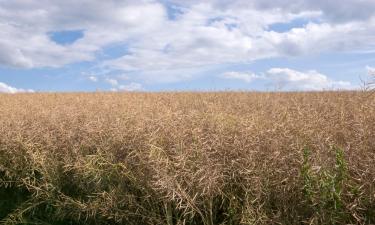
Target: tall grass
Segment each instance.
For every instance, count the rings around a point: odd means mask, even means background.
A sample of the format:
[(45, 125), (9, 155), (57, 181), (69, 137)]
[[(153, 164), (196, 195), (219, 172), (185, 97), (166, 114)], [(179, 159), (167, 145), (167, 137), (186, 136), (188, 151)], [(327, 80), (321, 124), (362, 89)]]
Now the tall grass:
[(264, 93), (227, 93), (121, 93), (63, 94), (32, 94), (0, 95), (0, 220), (2, 224), (165, 224), (169, 225), (260, 224), (375, 224), (375, 98), (364, 98), (368, 94), (359, 92)]

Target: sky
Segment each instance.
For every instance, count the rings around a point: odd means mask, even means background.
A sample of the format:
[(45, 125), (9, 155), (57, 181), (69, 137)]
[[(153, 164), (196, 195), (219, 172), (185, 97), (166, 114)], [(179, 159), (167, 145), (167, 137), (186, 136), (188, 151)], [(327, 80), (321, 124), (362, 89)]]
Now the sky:
[(375, 75), (375, 0), (204, 0), (68, 0), (0, 0), (0, 92), (14, 93), (22, 92), (151, 91), (209, 91), (230, 90), (253, 91), (296, 91), (347, 90), (360, 88), (363, 80)]

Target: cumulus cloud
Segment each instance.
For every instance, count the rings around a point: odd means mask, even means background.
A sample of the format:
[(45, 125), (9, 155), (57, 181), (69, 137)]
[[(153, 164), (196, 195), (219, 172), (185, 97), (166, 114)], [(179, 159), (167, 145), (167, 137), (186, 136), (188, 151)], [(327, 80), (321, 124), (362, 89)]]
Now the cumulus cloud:
[[(112, 86), (110, 90), (113, 91), (138, 91), (143, 90), (143, 85), (139, 83), (133, 82), (131, 82), (127, 84), (122, 84), (117, 80), (112, 78), (108, 78), (104, 80)], [(120, 78), (122, 77), (121, 75)]]
[(97, 82), (98, 80), (99, 79), (95, 76), (89, 76), (88, 79), (93, 82)]
[(257, 0), (252, 3), (258, 8), (264, 9), (275, 8), (280, 8), (284, 10), (300, 11), (309, 10), (315, 10), (322, 11), (325, 18), (326, 18), (333, 22), (342, 22), (356, 20), (365, 20), (373, 16), (373, 13), (375, 9), (375, 2), (372, 0), (348, 0), (344, 1), (338, 0), (294, 0), (282, 1), (284, 0), (268, 1)]
[(0, 18), (0, 64), (9, 67), (24, 68), (47, 67), (59, 67), (59, 66), (75, 62), (91, 60), (95, 58), (87, 51), (80, 47), (76, 48), (69, 46), (65, 46), (59, 45), (49, 39), (46, 33), (38, 32), (37, 27), (30, 27), (26, 25), (12, 24), (9, 22), (6, 23), (1, 21), (1, 15)]
[(326, 75), (320, 73), (314, 70), (303, 72), (287, 68), (273, 68), (269, 69), (265, 75), (265, 78), (271, 82), (275, 87), (287, 89), (292, 90), (326, 90), (331, 89), (329, 90), (336, 89), (352, 89), (353, 87), (350, 82), (344, 81), (337, 81), (329, 79)]
[[(274, 8), (259, 5), (268, 2), (273, 6), (273, 1), (262, 1), (244, 8), (245, 1), (237, 1), (233, 4), (227, 4), (223, 1), (209, 1), (203, 4), (196, 1), (188, 1), (184, 3), (177, 1), (184, 6), (183, 11), (174, 21), (164, 21), (163, 26), (151, 35), (138, 37), (129, 49), (128, 54), (116, 59), (107, 61), (102, 64), (106, 67), (127, 71), (147, 71), (185, 69), (214, 65), (233, 63), (246, 63), (265, 58), (299, 56), (318, 54), (324, 52), (353, 52), (370, 51), (375, 48), (375, 18), (370, 16), (337, 22), (325, 20), (323, 15), (329, 7), (322, 4), (321, 8), (306, 2), (296, 1), (296, 7), (300, 6), (299, 10), (288, 10), (282, 5), (282, 1), (277, 1)], [(274, 23), (289, 23), (296, 19), (304, 19), (308, 21), (305, 25), (282, 32), (276, 32), (268, 28)], [(348, 3), (358, 6), (358, 14), (363, 4), (358, 5), (353, 0)], [(373, 3), (367, 2), (372, 7)]]
[(143, 88), (142, 84), (134, 82), (131, 82), (131, 83), (124, 85), (120, 85), (118, 88), (119, 90), (124, 91), (139, 91), (143, 89)]
[[(0, 65), (14, 67), (32, 68), (37, 67), (60, 67), (67, 64), (78, 62), (94, 60), (97, 52), (102, 50), (106, 46), (113, 43), (126, 42), (128, 38), (146, 33), (158, 28), (160, 23), (166, 16), (166, 12), (163, 6), (159, 3), (147, 1), (80, 1), (79, 3), (70, 0), (66, 1), (47, 1), (43, 0), (39, 1), (34, 0), (28, 1), (16, 0), (14, 1), (0, 1)], [(49, 33), (53, 31), (64, 31), (67, 30), (83, 30), (83, 37), (70, 45), (60, 45), (50, 39)], [(145, 19), (144, 14), (154, 19)]]
[(255, 80), (261, 80), (265, 82), (267, 86), (270, 86), (279, 90), (303, 90), (305, 91), (310, 90), (314, 91), (323, 90), (346, 89), (352, 89), (356, 88), (349, 82), (345, 81), (339, 81), (333, 80), (329, 78), (325, 75), (318, 72), (314, 70), (306, 71), (299, 71), (288, 68), (272, 68), (260, 75), (249, 72), (227, 72), (222, 75), (222, 78), (227, 79), (233, 79), (243, 81), (249, 83)]
[(370, 66), (366, 66), (367, 74), (370, 76), (375, 77), (375, 68)]
[(4, 83), (0, 82), (0, 93), (12, 93), (29, 92), (34, 92), (34, 91), (30, 89), (24, 90), (26, 89), (19, 89), (8, 85)]
[(109, 78), (108, 77), (105, 81), (111, 85), (114, 86), (118, 86), (119, 84), (117, 80), (115, 79)]
[(315, 23), (310, 23), (301, 28), (294, 28), (287, 32), (283, 33), (273, 32), (275, 31), (266, 32), (264, 37), (274, 46), (279, 55), (290, 56), (296, 56), (330, 51), (339, 52), (370, 51), (374, 49), (375, 45), (373, 44), (375, 40), (375, 22), (371, 20), (370, 24), (365, 24), (368, 22), (353, 22), (345, 24), (333, 25), (326, 23), (317, 24)]
[[(324, 0), (254, 0), (250, 1), (246, 0), (233, 0), (229, 1), (225, 0), (207, 0), (204, 2), (208, 2), (218, 8), (225, 9), (257, 8), (255, 9), (263, 11), (276, 9), (288, 12), (295, 12), (295, 13), (307, 11), (322, 11), (324, 18), (328, 19), (333, 22), (344, 22), (350, 20), (365, 20), (372, 16), (375, 9), (375, 4), (373, 0), (328, 0), (330, 1)], [(191, 4), (196, 4), (200, 2), (200, 0), (168, 0), (171, 2), (187, 6)]]
[(227, 72), (223, 74), (222, 77), (226, 79), (232, 79), (244, 81), (244, 82), (249, 83), (256, 79), (260, 78), (262, 77), (258, 75), (250, 72)]
[[(256, 0), (252, 1), (238, 0), (229, 1), (223, 0), (209, 0), (205, 1), (191, 0), (169, 0), (165, 1), (149, 0), (136, 1), (132, 0), (117, 1), (85, 0), (79, 2), (71, 0), (62, 1), (26, 0), (0, 1), (0, 66), (23, 68), (58, 67), (77, 62), (92, 61), (102, 68), (121, 73), (135, 72), (149, 80), (152, 75), (154, 80), (179, 81), (186, 79), (187, 75), (181, 75), (181, 71), (191, 77), (192, 71), (200, 71), (203, 67), (231, 64), (249, 63), (256, 60), (275, 57), (290, 57), (317, 54), (324, 52), (350, 52), (373, 51), (375, 47), (375, 2), (371, 0), (347, 0), (343, 3), (339, 0)], [(68, 45), (62, 45), (51, 40), (48, 34), (53, 31), (68, 31), (71, 30), (82, 30), (83, 37)], [(105, 51), (106, 47), (117, 44), (128, 48), (125, 52), (111, 59), (95, 61), (99, 53)], [(302, 26), (281, 32), (277, 32), (271, 29), (272, 25), (279, 23), (289, 24), (296, 20), (307, 21)], [(251, 75), (244, 76), (237, 74), (235, 79), (251, 80)], [(170, 12), (165, 4), (174, 4), (175, 12)], [(315, 74), (319, 78), (320, 74)]]
[(1, 48), (0, 55), (0, 65), (6, 65), (12, 67), (29, 68), (33, 65), (31, 60), (25, 57), (23, 53), (20, 49), (16, 47), (12, 47), (11, 44), (7, 43), (4, 41), (0, 40), (0, 50)]

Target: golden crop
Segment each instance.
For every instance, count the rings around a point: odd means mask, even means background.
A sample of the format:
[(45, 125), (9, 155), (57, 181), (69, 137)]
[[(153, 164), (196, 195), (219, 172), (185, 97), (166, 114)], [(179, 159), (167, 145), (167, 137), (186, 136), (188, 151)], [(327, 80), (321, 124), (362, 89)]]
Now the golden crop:
[(361, 92), (326, 92), (282, 93), (217, 92), (213, 93), (118, 93), (32, 94), (0, 95), (0, 220), (5, 224), (199, 224), (205, 225), (222, 224), (375, 224), (375, 97)]

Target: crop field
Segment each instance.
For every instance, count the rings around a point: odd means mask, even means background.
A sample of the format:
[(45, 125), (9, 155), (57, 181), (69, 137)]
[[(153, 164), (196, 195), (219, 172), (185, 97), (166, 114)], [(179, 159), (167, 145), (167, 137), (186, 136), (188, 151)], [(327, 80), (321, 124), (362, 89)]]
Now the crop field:
[(0, 224), (139, 224), (160, 225), (277, 224), (375, 224), (375, 97), (367, 92), (354, 91), (348, 92), (300, 92), (280, 93), (234, 92), (129, 93), (5, 94), (0, 95)]

